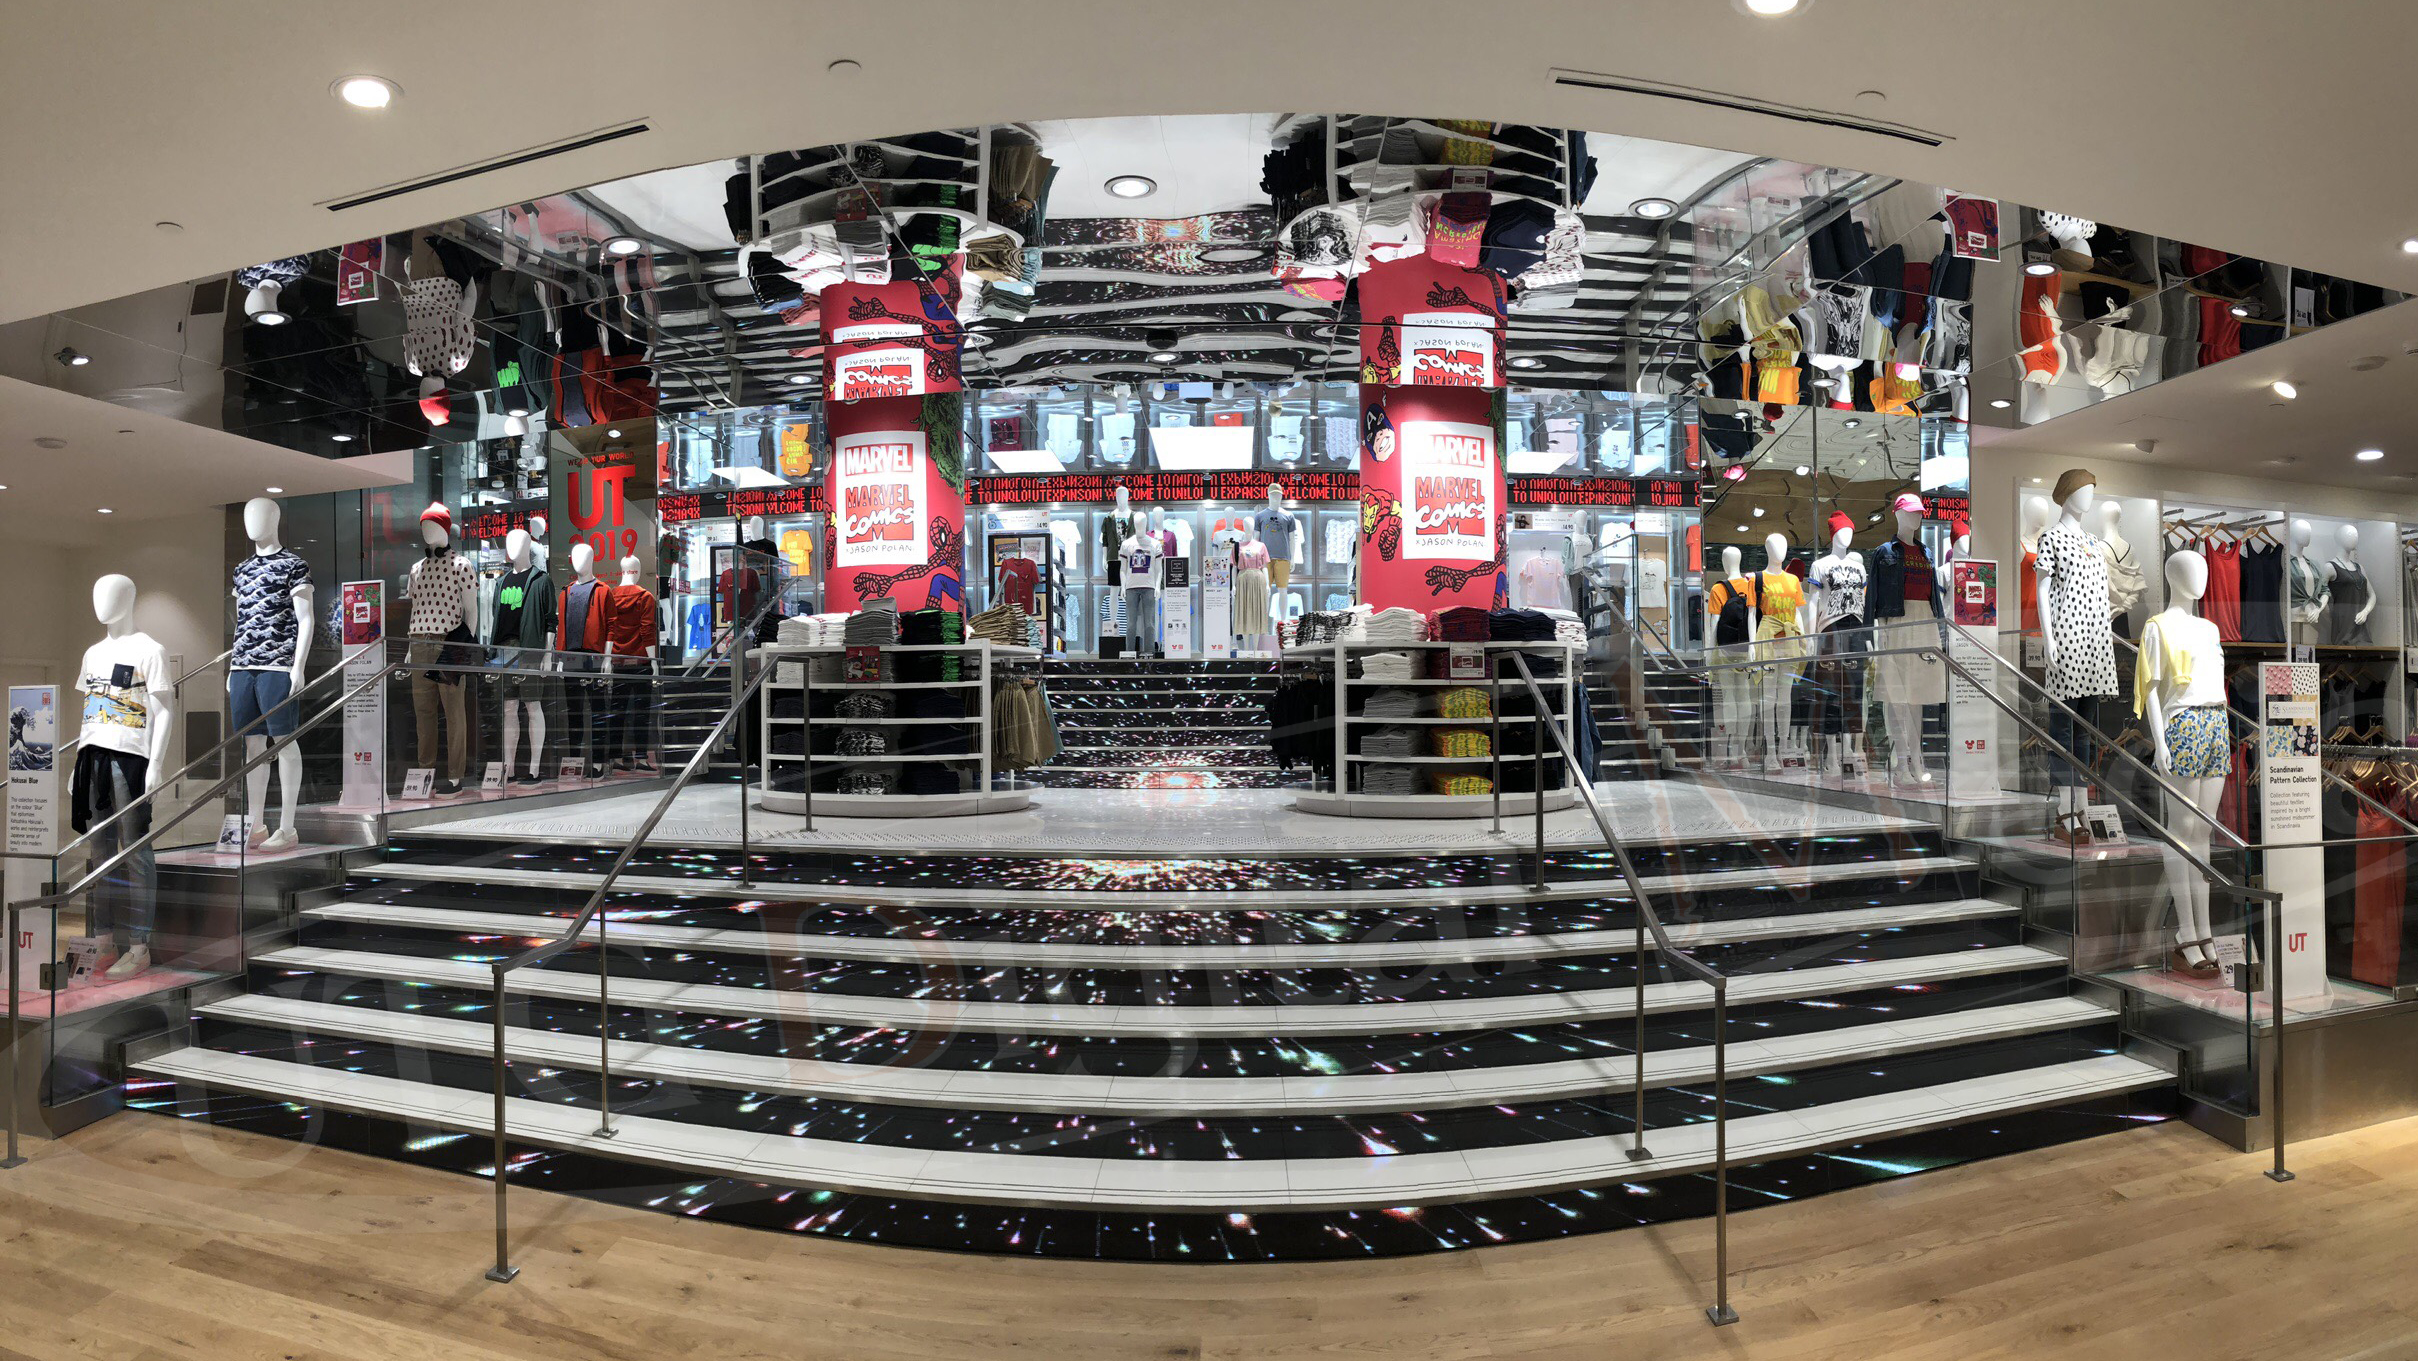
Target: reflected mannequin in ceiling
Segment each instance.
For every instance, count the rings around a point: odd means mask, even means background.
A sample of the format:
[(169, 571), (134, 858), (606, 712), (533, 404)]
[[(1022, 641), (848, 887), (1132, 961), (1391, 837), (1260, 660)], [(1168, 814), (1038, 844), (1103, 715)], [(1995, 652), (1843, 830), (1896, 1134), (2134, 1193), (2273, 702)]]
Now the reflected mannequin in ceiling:
[(1766, 566), (1757, 576), (1755, 597), (1757, 605), (1755, 660), (1773, 664), (1756, 670), (1760, 732), (1764, 743), (1766, 771), (1776, 771), (1788, 764), (1804, 764), (1804, 732), (1792, 726), (1796, 682), (1808, 651), (1810, 615), (1801, 579), (1784, 569), (1790, 551), (1786, 535), (1774, 532), (1765, 538)]
[(1101, 560), (1107, 584), (1113, 590), (1124, 586), (1121, 562), (1124, 544), (1141, 522), (1133, 509), (1129, 488), (1120, 484), (1114, 491), (1115, 506), (1113, 511), (1102, 516), (1099, 535)]
[[(246, 760), (259, 758), (272, 740), (287, 738), (295, 731), (305, 680), (305, 665), (315, 632), (315, 591), (307, 565), (280, 542), (281, 510), (276, 501), (263, 497), (247, 501), (241, 516), (254, 553), (234, 571), (235, 648), (229, 664), (230, 728), (246, 735)], [(300, 744), (286, 742), (273, 761), (254, 765), (246, 776), (248, 836), (250, 844), (272, 854), (298, 845), (295, 818), (303, 764)], [(268, 828), (267, 799), (272, 763), (278, 778), (280, 803), (276, 830)]]
[(599, 778), (606, 770), (600, 760), (607, 736), (602, 730), (607, 712), (595, 674), (602, 666), (604, 622), (609, 608), (604, 583), (594, 574), (595, 550), (591, 543), (574, 541), (567, 554), (573, 579), (562, 588), (557, 611), (557, 667), (567, 676), (564, 691), (567, 742), (579, 742), (584, 753), (573, 769), (587, 778)]
[(1756, 689), (1753, 670), (1742, 664), (1751, 660), (1752, 642), (1760, 626), (1756, 584), (1743, 576), (1741, 548), (1726, 544), (1721, 550), (1721, 575), (1702, 584), (1706, 615), (1712, 631), (1709, 653), (1718, 668), (1712, 672), (1714, 710), (1715, 760), (1732, 768), (1743, 766), (1750, 726), (1757, 720)]
[(2328, 565), (2329, 585), (2328, 643), (2341, 646), (2372, 646), (2374, 640), (2368, 623), (2378, 598), (2374, 586), (2358, 562), (2359, 531), (2356, 524), (2345, 523), (2336, 530), (2337, 554)]
[(171, 773), (169, 753), (177, 719), (175, 689), (164, 647), (134, 626), (136, 588), (130, 578), (112, 573), (95, 581), (92, 608), (106, 635), (84, 652), (75, 689), (84, 697), (70, 792), (71, 827), (90, 836), (87, 867), (103, 868), (132, 846), (142, 842), (95, 885), (87, 905), (87, 933), (101, 938), (106, 954), (123, 950), (103, 972), (110, 982), (132, 977), (148, 969), (157, 897), (156, 858), (145, 838), (151, 827), (151, 804), (141, 800), (160, 791)]
[(1847, 514), (1834, 512), (1829, 518), (1829, 549), (1810, 566), (1811, 607), (1817, 636), (1816, 680), (1820, 683), (1823, 711), (1817, 724), (1825, 747), (1820, 756), (1822, 774), (1859, 779), (1870, 769), (1864, 741), (1864, 659), (1871, 646), (1866, 615), (1869, 577), (1864, 558), (1851, 547), (1855, 534), (1855, 523)]
[(2174, 971), (2205, 980), (2220, 973), (2213, 955), (2209, 880), (2182, 854), (2185, 850), (2205, 864), (2211, 844), (2211, 822), (2231, 768), (2229, 719), (2226, 707), (2225, 660), (2217, 625), (2196, 612), (2209, 580), (2204, 555), (2186, 548), (2169, 555), (2164, 568), (2170, 604), (2144, 626), (2135, 679), (2135, 704), (2154, 741), (2157, 768), (2175, 791), (2167, 795), (2166, 828), (2181, 848), (2161, 842), (2165, 885), (2177, 911), (2176, 947), (2169, 961)]
[(2321, 622), (2330, 604), (2331, 584), (2329, 573), (2314, 560), (2312, 544), (2314, 536), (2313, 527), (2307, 519), (2294, 519), (2290, 524), (2291, 552), (2287, 564), (2288, 585), (2285, 594), (2289, 628), (2286, 636), (2296, 645), (2315, 645), (2319, 640)]
[(1157, 636), (1157, 595), (1163, 569), (1162, 542), (1159, 533), (1145, 522), (1137, 521), (1118, 548), (1122, 563), (1122, 597), (1125, 608), (1124, 636), (1127, 650), (1136, 657), (1148, 655)]

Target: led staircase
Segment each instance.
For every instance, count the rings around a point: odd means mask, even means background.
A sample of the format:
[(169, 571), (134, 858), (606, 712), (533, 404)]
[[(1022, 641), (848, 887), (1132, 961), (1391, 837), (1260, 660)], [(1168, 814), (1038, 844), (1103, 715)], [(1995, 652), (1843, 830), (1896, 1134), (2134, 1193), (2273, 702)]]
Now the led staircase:
[[(597, 1138), (598, 951), (581, 949), (513, 975), (507, 1017), (515, 1181), (703, 1217), (845, 1238), (997, 1252), (1171, 1260), (1347, 1258), (1549, 1237), (1707, 1212), (1712, 1131), (1710, 991), (1646, 957), (1648, 1155), (1631, 1158), (1636, 918), (1605, 853), (1549, 854), (1545, 892), (1528, 888), (1524, 857), (1455, 853), (1246, 860), (758, 852), (752, 889), (734, 886), (729, 852), (662, 847), (635, 859), (609, 909), (614, 1139)], [(1977, 865), (1908, 823), (1837, 835), (1681, 833), (1632, 849), (1677, 943), (1733, 975), (1729, 1042), (1733, 1204), (1760, 1204), (2163, 1117), (2177, 1080), (2163, 1064), (2127, 1053), (2112, 1002), (2076, 984), (2058, 952), (2027, 942), (2015, 905), (1984, 893)], [(248, 979), (199, 994), (190, 1034), (137, 1053), (129, 1104), (471, 1173), (489, 1172), (490, 962), (559, 933), (611, 860), (612, 844), (537, 846), (418, 832), (358, 859), (340, 885), (305, 894), (292, 942), (255, 949)]]
[(1277, 788), (1307, 784), (1307, 770), (1280, 771), (1270, 749), (1264, 705), (1278, 682), (1274, 663), (1266, 659), (1102, 660), (1051, 660), (1046, 677), (1062, 746), (1056, 760), (1030, 774), (1035, 783), (1049, 786), (1114, 789)]

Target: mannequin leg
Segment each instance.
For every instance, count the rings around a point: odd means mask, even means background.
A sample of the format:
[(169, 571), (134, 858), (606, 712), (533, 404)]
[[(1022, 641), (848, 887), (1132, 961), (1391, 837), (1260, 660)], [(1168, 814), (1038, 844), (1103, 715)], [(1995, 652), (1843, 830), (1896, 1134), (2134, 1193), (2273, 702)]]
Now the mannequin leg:
[(504, 771), (508, 779), (514, 765), (520, 737), (520, 713), (522, 706), (515, 700), (508, 698), (502, 703), (500, 753)]
[(296, 819), (298, 799), (302, 781), (303, 757), (299, 746), (290, 743), (279, 751), (275, 762), (279, 784), (279, 807), (278, 828), (259, 843), (265, 851), (280, 851), (292, 848), (299, 840)]
[[(2176, 951), (2189, 964), (2213, 963), (2213, 953), (2207, 943), (2212, 937), (2209, 884), (2173, 846), (2162, 846), (2166, 885), (2176, 911)], [(2213, 812), (2222, 795), (2223, 777), (2171, 779), (2183, 797), (2168, 796), (2167, 829), (2185, 850), (2205, 861), (2212, 841), (2211, 825), (2191, 810)]]
[[(271, 772), (269, 764), (253, 765), (246, 777), (246, 812), (249, 819), (247, 843), (257, 847), (267, 839), (271, 831), (267, 808), (268, 789)], [(246, 760), (256, 760), (265, 750), (269, 739), (264, 734), (245, 738)], [(288, 826), (291, 822), (290, 808), (286, 820)]]
[[(531, 700), (522, 702), (529, 738), (528, 775), (532, 780), (541, 778), (543, 758), (546, 743), (547, 723), (542, 702)], [(506, 770), (508, 779), (511, 767), (508, 748)]]
[(1928, 772), (1923, 769), (1921, 746), (1921, 705), (1913, 703), (1892, 701), (1885, 705), (1885, 716), (1891, 747), (1893, 777), (1903, 783), (1917, 783), (1929, 780)]

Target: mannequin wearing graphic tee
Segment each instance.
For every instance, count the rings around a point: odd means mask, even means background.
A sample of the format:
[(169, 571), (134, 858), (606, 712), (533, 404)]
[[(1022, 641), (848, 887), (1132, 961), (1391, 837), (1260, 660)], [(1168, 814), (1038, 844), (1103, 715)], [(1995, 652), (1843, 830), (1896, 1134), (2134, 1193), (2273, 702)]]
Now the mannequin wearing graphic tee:
[[(258, 757), (270, 740), (293, 733), (299, 705), (288, 700), (303, 687), (305, 663), (314, 633), (314, 589), (307, 564), (279, 542), (281, 510), (274, 500), (255, 498), (244, 506), (243, 521), (254, 553), (235, 569), (232, 592), (236, 605), (235, 648), (229, 664), (230, 728), (247, 733), (246, 758)], [(281, 798), (277, 831), (269, 831), (266, 809), (270, 764), (255, 766), (247, 776), (247, 806), (254, 824), (248, 840), (266, 851), (281, 851), (296, 846), (295, 809), (303, 771), (300, 746), (288, 743), (275, 760)]]
[(2291, 525), (2292, 553), (2287, 566), (2288, 588), (2286, 592), (2289, 629), (2287, 635), (2294, 644), (2313, 645), (2319, 641), (2320, 625), (2331, 602), (2331, 582), (2327, 573), (2315, 560), (2312, 552), (2313, 528), (2306, 519), (2295, 519)]
[(605, 584), (594, 574), (594, 547), (584, 542), (573, 544), (568, 553), (574, 579), (562, 589), (557, 611), (559, 666), (569, 680), (565, 687), (567, 711), (574, 731), (587, 747), (582, 766), (587, 779), (600, 778), (606, 771), (604, 760), (609, 754), (609, 709), (605, 699), (605, 681), (596, 677), (603, 664), (599, 655), (605, 651), (605, 624), (609, 609)]
[(609, 667), (620, 675), (617, 700), (618, 728), (611, 746), (612, 763), (616, 770), (655, 769), (652, 740), (653, 686), (638, 677), (654, 671), (660, 631), (657, 597), (639, 581), (640, 559), (632, 555), (621, 559), (621, 580), (606, 592), (605, 643)]
[(1816, 664), (1822, 683), (1824, 711), (1819, 725), (1824, 739), (1823, 770), (1834, 775), (1860, 774), (1869, 766), (1864, 750), (1864, 654), (1871, 650), (1866, 616), (1869, 573), (1861, 555), (1851, 550), (1856, 527), (1849, 516), (1834, 512), (1829, 521), (1831, 532), (1829, 551), (1810, 566), (1811, 607), (1822, 661)]
[(1288, 588), (1293, 570), (1304, 562), (1305, 539), (1296, 516), (1284, 508), (1281, 485), (1272, 482), (1267, 486), (1265, 506), (1253, 517), (1253, 533), (1268, 549), (1270, 561), (1268, 567), (1271, 590), (1271, 617), (1281, 617), (1284, 612), (1277, 603)]
[(2336, 530), (2337, 555), (2328, 565), (2329, 616), (2327, 642), (2338, 645), (2367, 646), (2373, 643), (2368, 621), (2375, 608), (2378, 593), (2357, 562), (2359, 532), (2356, 525), (2346, 523)]
[(1128, 489), (1122, 485), (1115, 489), (1115, 510), (1102, 518), (1100, 539), (1102, 552), (1107, 562), (1107, 582), (1113, 588), (1123, 584), (1121, 559), (1125, 542), (1135, 533), (1141, 522), (1133, 510)]
[[(94, 833), (89, 862), (98, 866), (149, 832), (151, 806), (135, 802), (156, 789), (170, 774), (167, 758), (176, 718), (174, 693), (165, 651), (157, 641), (133, 628), (136, 588), (128, 577), (113, 574), (98, 579), (93, 589), (93, 609), (107, 636), (84, 652), (75, 689), (84, 696), (78, 755), (71, 782), (71, 824), (78, 833)], [(137, 852), (95, 888), (90, 899), (88, 929), (114, 951), (121, 931), (126, 937), (124, 952), (106, 969), (105, 978), (113, 982), (140, 974), (150, 966), (149, 942), (156, 910), (156, 860), (147, 847)]]
[[(420, 523), (425, 555), (410, 568), (405, 589), (410, 603), (408, 666), (425, 669), (447, 659), (445, 645), (475, 642), (468, 622), (478, 617), (476, 569), (451, 547), (454, 520), (443, 503), (432, 503), (422, 514)], [(468, 707), (462, 672), (414, 669), (411, 684), (416, 736), (416, 765), (437, 769), (440, 751), (445, 759), (433, 789), (441, 797), (460, 793), (470, 749)]]
[(1919, 497), (1907, 492), (1894, 500), (1895, 537), (1874, 550), (1869, 561), (1868, 618), (1876, 625), (1893, 625), (1876, 633), (1874, 647), (1886, 654), (1874, 660), (1892, 756), (1891, 781), (1919, 785), (1933, 778), (1923, 765), (1920, 743), (1923, 705), (1945, 703), (1945, 670), (1936, 656), (1926, 657), (1910, 649), (1940, 646), (1944, 641), (1937, 624), (1941, 589), (1938, 573), (1919, 540), (1924, 508)]
[(2050, 783), (2061, 787), (2061, 832), (2069, 842), (2077, 830), (2073, 820), (2087, 805), (2088, 769), (2096, 757), (2096, 733), (2108, 732), (2101, 701), (2118, 690), (2109, 620), (2106, 559), (2097, 541), (2080, 526), (2096, 500), (2095, 482), (2085, 470), (2072, 470), (2059, 480), (2061, 517), (2042, 535), (2035, 565), (2048, 693), (2062, 704), (2051, 712), (2051, 737), (2084, 764), (2077, 768), (2051, 752)]
[(1156, 633), (1156, 604), (1162, 569), (1161, 541), (1158, 534), (1147, 529), (1138, 529), (1123, 542), (1120, 550), (1126, 618), (1124, 635), (1128, 650), (1138, 656), (1150, 652)]
[(1755, 720), (1757, 690), (1751, 669), (1736, 664), (1749, 660), (1752, 641), (1760, 628), (1759, 599), (1755, 584), (1742, 576), (1742, 552), (1737, 546), (1725, 546), (1721, 551), (1722, 579), (1704, 582), (1705, 612), (1713, 627), (1713, 643), (1725, 665), (1714, 672), (1715, 725), (1719, 759), (1726, 763), (1743, 762), (1747, 727)]
[(1777, 661), (1783, 664), (1756, 671), (1760, 700), (1760, 730), (1764, 739), (1766, 769), (1777, 770), (1796, 749), (1790, 722), (1796, 679), (1802, 668), (1793, 660), (1805, 656), (1811, 615), (1800, 578), (1778, 566), (1789, 560), (1787, 536), (1775, 533), (1766, 538), (1767, 565), (1756, 577), (1757, 622), (1755, 655), (1757, 661)]
[[(2217, 625), (2194, 611), (2206, 588), (2208, 569), (2202, 554), (2188, 548), (2169, 555), (2165, 567), (2170, 606), (2148, 622), (2143, 631), (2135, 680), (2135, 703), (2154, 740), (2157, 767), (2177, 792), (2168, 796), (2167, 828), (2181, 846), (2205, 862), (2211, 839), (2210, 823), (2199, 814), (2215, 814), (2231, 765), (2223, 651)], [(2163, 846), (2166, 885), (2177, 914), (2176, 947), (2170, 961), (2174, 970), (2200, 978), (2216, 978), (2209, 910), (2209, 884), (2173, 845)]]
[[(517, 785), (541, 782), (547, 731), (545, 701), (550, 698), (553, 681), (542, 673), (552, 671), (557, 631), (557, 598), (551, 579), (535, 561), (533, 539), (527, 531), (515, 528), (505, 538), (509, 569), (498, 583), (489, 631), (497, 665), (507, 668), (500, 679), (503, 728), (502, 759), (506, 778)], [(530, 736), (525, 774), (511, 775), (524, 723)]]

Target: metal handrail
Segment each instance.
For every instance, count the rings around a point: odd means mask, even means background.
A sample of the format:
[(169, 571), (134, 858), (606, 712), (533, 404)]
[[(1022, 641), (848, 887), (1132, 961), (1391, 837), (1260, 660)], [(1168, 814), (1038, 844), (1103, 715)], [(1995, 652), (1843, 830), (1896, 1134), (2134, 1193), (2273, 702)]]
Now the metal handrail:
[[(611, 1123), (610, 1071), (609, 956), (604, 954), (609, 919), (600, 912), (616, 881), (687, 786), (699, 775), (734, 723), (747, 712), (747, 704), (775, 671), (766, 666), (747, 682), (668, 787), (661, 794), (626, 846), (618, 853), (599, 884), (559, 937), (491, 965), (494, 1044), (492, 1062), (496, 1261), (485, 1274), (492, 1282), (511, 1282), (520, 1270), (509, 1262), (507, 1219), (508, 1173), (506, 1095), (509, 1060), (506, 1047), (505, 996), (509, 973), (559, 956), (579, 943), (589, 923), (595, 921), (600, 954), (599, 985), (600, 1124), (597, 1137), (613, 1138)], [(743, 867), (749, 854), (743, 823), (740, 858)], [(746, 791), (742, 784), (740, 805), (745, 809)]]
[(1639, 933), (1635, 946), (1635, 1110), (1630, 1158), (1640, 1160), (1650, 1156), (1645, 1149), (1645, 934), (1651, 933), (1660, 956), (1710, 986), (1714, 995), (1716, 1300), (1705, 1312), (1715, 1327), (1735, 1323), (1737, 1316), (1728, 1296), (1726, 1041), (1728, 977), (1675, 944), (1656, 912), (1626, 848), (1594, 793), (1592, 772), (1583, 769), (1571, 747), (1563, 724), (1544, 721), (1549, 705), (1522, 651), (1505, 653), (1530, 697), (1535, 737), (1536, 856), (1541, 878), (1544, 855), (1543, 810), (1545, 792), (1543, 739), (1549, 736), (1568, 768), (1570, 779), (1603, 837), (1635, 902)]

